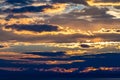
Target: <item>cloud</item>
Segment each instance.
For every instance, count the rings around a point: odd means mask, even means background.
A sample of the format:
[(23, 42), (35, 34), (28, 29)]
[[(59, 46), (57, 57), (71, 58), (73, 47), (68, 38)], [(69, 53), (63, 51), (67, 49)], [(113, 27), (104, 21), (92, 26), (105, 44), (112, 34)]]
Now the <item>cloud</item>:
[[(55, 3), (51, 4), (42, 4), (38, 5), (32, 4), (28, 6), (24, 6), (16, 7), (14, 6), (12, 9), (11, 7), (1, 10), (6, 13), (6, 12), (9, 13), (7, 12), (16, 13), (29, 13), (41, 12), (45, 14), (56, 14), (61, 13), (65, 10), (68, 5), (69, 4), (59, 3)], [(38, 14), (39, 13), (37, 13), (37, 14)]]
[[(69, 57), (64, 55), (68, 55), (70, 56), (77, 55), (85, 55), (96, 54), (111, 53), (119, 53), (120, 49), (119, 48), (120, 42), (88, 42), (84, 43), (86, 42), (81, 43), (83, 42), (79, 43), (80, 42), (73, 43), (69, 42), (71, 43), (46, 43), (36, 42), (36, 43), (34, 42), (30, 44), (28, 44), (25, 42), (22, 43), (18, 42), (19, 43), (14, 42), (12, 43), (6, 43), (11, 47), (2, 49), (0, 51), (17, 52), (26, 52), (26, 54), (31, 54), (40, 56), (45, 57), (58, 57), (62, 58)], [(83, 47), (79, 46), (81, 45), (84, 44), (91, 46), (89, 47)]]
[[(7, 60), (12, 60), (13, 62), (11, 63), (16, 64), (40, 64), (53, 65), (68, 64), (72, 64), (76, 62), (81, 62), (81, 63), (86, 61), (84, 60), (77, 60), (71, 59), (73, 60), (66, 58), (68, 57), (64, 55), (59, 57), (60, 56), (49, 56), (49, 55), (47, 56), (48, 55), (44, 56), (43, 54), (43, 56), (40, 54), (36, 55), (38, 54), (31, 53), (33, 54), (30, 53), (30, 54), (27, 52), (23, 53), (25, 52), (0, 52), (0, 59)], [(52, 51), (50, 55), (52, 55), (56, 54), (53, 52)], [(44, 54), (48, 52), (43, 52)], [(42, 53), (41, 51), (40, 53)]]
[(91, 0), (97, 3), (98, 2), (114, 2), (112, 3), (120, 2), (120, 0)]
[[(3, 34), (4, 32), (4, 36), (1, 37), (0, 36), (1, 40), (0, 38), (1, 41), (17, 40), (15, 41), (25, 42), (23, 41), (28, 42), (32, 42), (30, 41), (35, 42), (74, 42), (74, 41), (76, 42), (78, 38), (80, 41), (84, 41), (85, 38), (90, 37), (88, 34), (79, 32), (78, 33), (75, 31), (68, 29), (63, 29), (63, 27), (59, 27), (59, 26), (54, 28), (52, 25), (49, 27), (51, 30), (46, 30), (44, 27), (42, 30), (40, 26), (39, 29), (37, 28), (39, 27), (33, 27), (38, 30), (36, 32), (36, 29), (35, 31), (32, 30), (27, 26), (29, 29), (27, 29), (26, 30), (26, 26), (25, 29), (23, 30), (22, 30), (24, 27), (22, 27), (22, 29), (21, 28), (19, 24), (19, 28), (17, 26), (17, 28), (13, 26), (10, 25), (10, 28), (5, 28), (5, 25), (3, 28), (0, 33), (1, 33)], [(8, 36), (7, 39), (5, 36)], [(28, 35), (27, 36), (27, 37), (24, 36)], [(20, 28), (20, 31), (19, 29)]]
[(9, 14), (5, 17), (6, 21), (8, 18), (9, 20), (13, 18), (14, 19), (19, 19), (26, 18), (30, 18), (28, 16), (21, 14)]
[[(119, 29), (108, 29), (102, 30), (102, 29), (94, 31), (91, 31), (87, 32), (87, 31), (83, 33), (82, 31), (78, 31), (78, 32), (75, 30), (71, 31), (71, 29), (66, 29), (60, 26), (61, 27), (54, 25), (47, 25), (47, 26), (43, 24), (44, 25), (11, 25), (3, 27), (3, 31), (0, 33), (6, 33), (1, 37), (1, 41), (12, 40), (10, 39), (22, 42), (55, 42), (60, 43), (58, 42), (62, 43), (67, 42), (67, 43), (72, 42), (87, 42), (87, 41), (91, 42), (95, 42), (112, 41), (118, 41), (120, 40), (119, 36), (120, 38), (120, 33)], [(5, 37), (4, 36), (7, 36), (7, 38)], [(6, 32), (7, 30), (7, 34)], [(26, 36), (27, 34), (27, 38)]]
[(81, 44), (80, 46), (83, 48), (87, 48), (92, 47), (86, 44)]
[(63, 3), (69, 3), (72, 2), (70, 3), (82, 4), (87, 5), (86, 1), (84, 0), (52, 0), (52, 2)]
[(20, 31), (27, 31), (40, 32), (46, 32), (59, 31), (60, 30), (58, 26), (50, 25), (42, 24), (44, 25), (40, 24), (42, 25), (11, 25), (5, 26), (6, 31), (7, 29), (10, 30), (8, 29), (15, 31), (13, 30)]
[(57, 67), (52, 67), (54, 68), (44, 69), (45, 68), (41, 69), (37, 68), (35, 69), (36, 71), (45, 72), (50, 72), (63, 73), (72, 73), (78, 70), (78, 68), (69, 68), (69, 69)]
[(43, 11), (44, 13), (53, 14), (58, 14), (63, 13), (67, 6), (67, 4), (55, 3), (57, 4), (52, 4), (51, 6), (53, 7), (49, 8), (51, 7), (47, 8), (44, 8)]
[(82, 73), (86, 73), (99, 71), (108, 71), (113, 72), (120, 71), (120, 67), (97, 67), (99, 68), (91, 67), (87, 67), (83, 70), (79, 72)]
[(91, 6), (120, 6), (120, 0), (87, 0), (87, 3)]
[[(110, 9), (106, 8), (102, 8), (92, 7), (86, 7), (81, 10), (78, 10), (72, 11), (67, 15), (65, 16), (66, 18), (72, 16), (71, 17), (74, 19), (79, 20), (86, 20), (91, 22), (95, 20), (99, 20), (104, 19), (102, 20), (110, 18), (108, 19), (111, 19), (113, 18), (113, 16), (109, 14), (105, 13)], [(64, 16), (64, 15), (63, 14), (63, 16)], [(71, 16), (69, 16), (69, 15), (70, 15)], [(75, 16), (74, 17), (74, 15), (75, 15)]]
[(33, 2), (33, 0), (6, 0), (7, 3), (14, 4), (23, 4), (21, 5), (25, 4), (29, 4)]
[(4, 26), (7, 25), (15, 25), (13, 24), (24, 25), (35, 24), (37, 22), (36, 19), (37, 18), (6, 18), (6, 20), (4, 19), (0, 19), (0, 23), (1, 21), (0, 25)]
[(1, 49), (9, 48), (9, 45), (7, 44), (2, 44), (1, 42), (0, 46), (0, 50)]
[(6, 46), (0, 45), (0, 48), (4, 48)]
[(31, 54), (44, 56), (51, 57), (60, 57), (61, 55), (61, 57), (65, 55), (64, 52), (27, 52), (24, 54)]
[(113, 17), (113, 19), (120, 19), (120, 10), (114, 7), (109, 7), (108, 9), (110, 10), (106, 11), (106, 14), (112, 15)]
[(31, 54), (23, 54), (25, 53), (21, 54), (23, 53), (11, 52), (0, 52), (0, 59), (9, 60), (13, 60), (24, 61), (28, 61), (22, 58), (42, 58), (42, 56)]
[[(103, 41), (119, 41), (119, 38), (117, 37), (120, 37), (120, 34), (119, 29), (105, 29), (103, 28), (98, 31), (94, 31), (93, 34), (94, 32), (94, 36), (98, 37), (103, 39)], [(112, 37), (111, 38), (111, 36), (112, 36)]]
[(7, 9), (2, 12), (8, 12), (19, 13), (32, 12), (42, 12), (44, 8), (49, 8), (53, 6), (48, 5), (44, 5), (42, 6), (26, 6), (18, 8), (8, 9)]
[(52, 65), (56, 65), (67, 64), (71, 64), (77, 62), (81, 62), (81, 63), (85, 61), (83, 60), (48, 60), (51, 58), (49, 58), (45, 60), (39, 60), (39, 61), (36, 59), (37, 60), (33, 59), (34, 60), (30, 59), (25, 60), (27, 61), (19, 62), (15, 62), (13, 63), (24, 64), (41, 64)]
[[(90, 18), (94, 20), (99, 19), (103, 19), (108, 18), (106, 19), (110, 18), (114, 17), (108, 14), (106, 14), (106, 10), (107, 11), (109, 10), (106, 8), (102, 8), (92, 7), (90, 8), (86, 8), (81, 11), (79, 15), (84, 17), (85, 16), (90, 16)], [(80, 17), (79, 18), (80, 20)], [(83, 19), (83, 18), (82, 17), (82, 19)]]
[(24, 68), (18, 67), (20, 68), (12, 67), (0, 67), (0, 70), (11, 71), (15, 72), (18, 71), (19, 72), (28, 70), (26, 69), (28, 68)]

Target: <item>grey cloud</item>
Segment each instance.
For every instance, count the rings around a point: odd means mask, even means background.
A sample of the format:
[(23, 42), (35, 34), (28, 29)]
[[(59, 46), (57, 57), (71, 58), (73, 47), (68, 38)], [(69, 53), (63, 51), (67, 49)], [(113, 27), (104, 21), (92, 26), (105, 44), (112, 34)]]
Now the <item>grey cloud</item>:
[(94, 35), (96, 36), (94, 37), (98, 37), (101, 38), (105, 41), (120, 41), (120, 34), (116, 33), (98, 33)]
[(16, 15), (12, 14), (8, 14), (5, 18), (5, 19), (9, 19), (14, 18), (14, 19), (25, 18), (30, 18), (27, 16), (22, 14)]
[(70, 3), (68, 2), (80, 4), (88, 5), (86, 1), (84, 0), (52, 0), (52, 2), (63, 3)]

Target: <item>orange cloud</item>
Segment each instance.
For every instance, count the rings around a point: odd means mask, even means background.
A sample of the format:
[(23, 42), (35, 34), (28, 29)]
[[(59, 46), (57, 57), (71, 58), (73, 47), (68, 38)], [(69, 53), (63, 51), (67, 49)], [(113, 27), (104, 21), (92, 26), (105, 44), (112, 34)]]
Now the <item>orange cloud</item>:
[(13, 52), (0, 52), (0, 59), (9, 60), (20, 60), (24, 61), (24, 58), (42, 58), (42, 56), (30, 54), (19, 53)]
[(96, 0), (87, 0), (87, 3), (91, 6), (120, 6), (120, 2), (119, 1), (115, 2), (113, 1), (115, 0), (111, 1), (107, 1), (107, 0), (106, 1), (105, 3), (104, 0), (98, 0), (100, 1)]
[(120, 67), (97, 67), (99, 68), (92, 67), (88, 67), (83, 70), (79, 72), (81, 73), (85, 73), (97, 71), (120, 71)]
[(8, 20), (2, 19), (0, 19), (0, 23), (1, 21), (0, 25), (7, 25), (20, 24), (18, 25), (23, 24), (35, 24), (35, 20), (37, 19), (33, 18), (20, 18), (18, 19), (12, 18)]
[(66, 9), (67, 5), (68, 4), (55, 3), (57, 4), (53, 4), (52, 7), (53, 8), (47, 8), (43, 9), (43, 12), (51, 14), (57, 14), (61, 13)]

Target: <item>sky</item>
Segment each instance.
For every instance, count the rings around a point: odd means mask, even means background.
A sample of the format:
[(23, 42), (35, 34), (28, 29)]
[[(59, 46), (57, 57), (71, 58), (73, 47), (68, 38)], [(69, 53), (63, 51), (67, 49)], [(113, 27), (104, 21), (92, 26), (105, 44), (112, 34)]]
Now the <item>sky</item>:
[[(117, 55), (119, 55), (120, 51), (120, 0), (0, 0), (0, 59), (2, 60), (13, 61), (12, 64), (30, 64), (29, 62), (31, 61), (31, 64), (38, 64), (55, 65), (78, 63), (83, 63), (87, 61), (86, 58), (75, 59), (72, 57), (85, 56), (95, 55), (95, 57), (99, 55), (101, 56), (103, 55), (107, 57), (107, 53), (111, 53)], [(120, 65), (116, 63), (116, 66), (112, 65), (113, 66), (103, 66), (105, 65), (93, 66), (91, 67), (90, 65), (86, 66), (84, 70), (78, 71), (81, 73), (89, 72), (89, 70), (92, 71), (98, 71), (98, 70), (102, 71), (106, 70), (113, 71), (120, 71)], [(63, 69), (63, 72), (68, 72), (72, 71), (73, 72), (78, 70), (78, 68), (73, 68), (65, 69), (58, 67), (53, 67), (55, 68), (45, 69), (38, 69), (34, 68), (34, 70), (47, 72), (48, 71), (56, 71), (61, 72)], [(15, 67), (9, 68), (10, 67), (3, 68), (1, 65), (0, 70), (17, 71), (21, 71), (21, 68), (17, 68)], [(23, 67), (22, 71), (26, 70), (26, 68), (24, 69)], [(41, 59), (43, 59), (48, 59), (45, 61)], [(96, 60), (98, 59), (97, 57)], [(89, 59), (88, 62), (89, 64)]]
[[(80, 50), (84, 52), (89, 52), (93, 51), (94, 54), (97, 49), (99, 51), (96, 53), (102, 52), (107, 49), (114, 52), (114, 51), (119, 52), (120, 29), (119, 26), (120, 16), (119, 11), (120, 13), (119, 6), (119, 0), (67, 0), (25, 0), (27, 1), (21, 0), (1, 0), (0, 3), (1, 4), (0, 9), (0, 34), (2, 34), (0, 38), (0, 41), (1, 47), (0, 51), (16, 51), (14, 52), (20, 51), (25, 52), (28, 50), (32, 51), (33, 49), (37, 51), (55, 51), (62, 50), (60, 51), (71, 50), (76, 50), (74, 51)], [(85, 47), (80, 45), (84, 45), (84, 44), (90, 46), (86, 48)], [(35, 49), (30, 47), (40, 46), (38, 47)], [(44, 46), (44, 49), (39, 48)], [(85, 51), (81, 50), (84, 49)], [(29, 48), (31, 49), (26, 49)]]

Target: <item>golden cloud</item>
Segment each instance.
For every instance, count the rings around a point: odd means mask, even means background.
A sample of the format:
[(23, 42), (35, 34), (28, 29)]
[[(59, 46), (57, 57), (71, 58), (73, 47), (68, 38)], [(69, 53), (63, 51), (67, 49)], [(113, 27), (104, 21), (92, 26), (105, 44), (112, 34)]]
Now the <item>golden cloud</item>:
[(99, 68), (92, 67), (88, 67), (83, 70), (79, 72), (81, 73), (85, 73), (97, 71), (120, 71), (120, 67), (97, 67)]
[[(10, 46), (7, 50), (7, 48), (5, 49), (1, 49), (0, 51), (14, 51), (12, 52), (20, 51), (15, 47), (20, 46), (22, 46), (22, 48), (21, 48), (23, 52), (27, 52), (29, 49), (29, 51), (33, 51), (37, 52), (35, 51), (46, 52), (50, 52), (48, 51), (53, 52), (59, 52), (61, 51), (66, 55), (72, 56), (77, 55), (81, 55), (96, 54), (109, 53), (113, 52), (118, 53), (120, 50), (119, 48), (120, 42), (101, 42), (85, 43), (27, 43), (23, 42), (22, 44), (22, 42), (20, 43), (16, 42), (18, 43), (13, 42), (15, 43), (8, 43), (9, 47)], [(80, 46), (82, 45), (80, 44), (85, 44), (90, 46), (86, 48)], [(58, 62), (62, 64), (64, 61), (57, 61)], [(51, 62), (53, 61), (51, 61), (49, 62), (45, 62), (49, 64)], [(55, 64), (56, 62), (56, 61), (54, 62)], [(72, 62), (71, 60), (70, 62)], [(44, 48), (46, 49), (43, 49)]]
[(54, 5), (53, 3), (52, 8), (47, 8), (43, 9), (43, 12), (50, 14), (60, 14), (61, 13), (66, 9), (67, 5), (68, 4), (57, 3), (55, 4)]
[(120, 6), (120, 1), (115, 1), (114, 3), (114, 0), (108, 0), (110, 1), (104, 0), (87, 0), (87, 3), (91, 6)]
[(18, 25), (23, 24), (32, 24), (33, 23), (34, 24), (36, 19), (34, 18), (21, 18), (17, 19), (13, 18), (8, 19), (10, 20), (0, 19), (1, 24), (0, 22), (0, 25), (7, 25), (20, 24)]
[(19, 53), (13, 52), (0, 52), (0, 59), (9, 60), (18, 60), (25, 61), (24, 57), (25, 58), (44, 58), (42, 56), (30, 54)]

